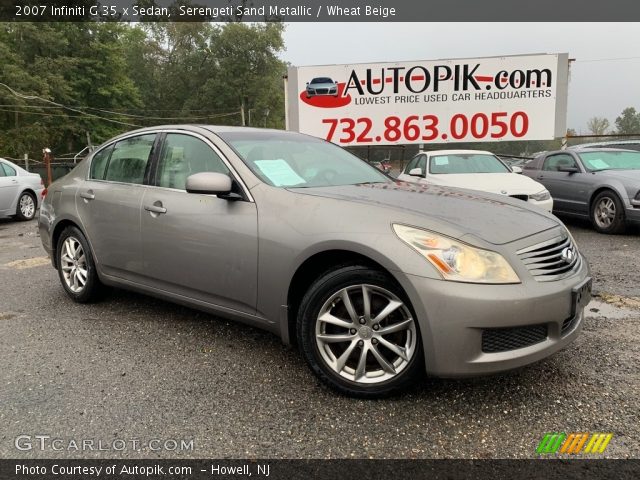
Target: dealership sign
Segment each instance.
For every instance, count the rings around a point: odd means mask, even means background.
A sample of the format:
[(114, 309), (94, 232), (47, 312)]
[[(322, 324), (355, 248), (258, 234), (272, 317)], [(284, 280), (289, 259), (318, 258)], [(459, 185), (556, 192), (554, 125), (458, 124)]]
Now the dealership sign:
[(568, 75), (568, 54), (538, 54), (516, 56), (389, 63), (290, 67), (286, 81), (287, 129), (293, 130), (323, 138), (340, 145), (421, 144), (455, 142), (477, 142), (507, 140), (545, 140), (565, 136)]

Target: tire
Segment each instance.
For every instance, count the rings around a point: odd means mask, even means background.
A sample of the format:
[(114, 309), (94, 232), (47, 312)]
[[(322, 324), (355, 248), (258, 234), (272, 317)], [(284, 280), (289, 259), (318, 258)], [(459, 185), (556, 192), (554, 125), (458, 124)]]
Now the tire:
[[(343, 266), (324, 274), (309, 287), (301, 302), (297, 318), (297, 338), (304, 357), (313, 372), (321, 381), (342, 394), (364, 398), (378, 398), (390, 395), (409, 386), (423, 371), (423, 355), (418, 324), (404, 292), (389, 276), (365, 266)], [(370, 304), (368, 314), (365, 299), (365, 291)]]
[(97, 274), (91, 250), (84, 234), (75, 226), (70, 226), (64, 229), (56, 246), (56, 263), (60, 280), (65, 291), (76, 303), (88, 303), (96, 300), (103, 289)]
[(619, 234), (624, 232), (626, 227), (624, 207), (617, 194), (610, 190), (605, 190), (597, 195), (592, 202), (590, 212), (590, 216), (591, 222), (595, 230), (601, 233), (608, 234)]
[(28, 221), (32, 220), (35, 216), (37, 207), (37, 201), (35, 197), (32, 193), (28, 192), (22, 192), (18, 200), (16, 210), (16, 218), (22, 221)]

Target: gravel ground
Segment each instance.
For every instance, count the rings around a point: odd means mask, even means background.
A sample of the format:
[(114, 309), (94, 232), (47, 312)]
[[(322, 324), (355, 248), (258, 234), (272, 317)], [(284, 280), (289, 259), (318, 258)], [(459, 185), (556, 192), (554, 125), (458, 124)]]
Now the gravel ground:
[[(605, 302), (591, 303), (582, 335), (572, 345), (547, 360), (510, 374), (460, 381), (428, 379), (403, 396), (380, 401), (365, 401), (340, 397), (318, 384), (298, 353), (269, 334), (145, 296), (114, 290), (100, 303), (87, 306), (75, 304), (66, 297), (40, 245), (35, 222), (21, 223), (0, 219), (0, 458), (106, 458), (111, 457), (162, 458), (530, 458), (545, 432), (614, 432), (614, 437), (605, 453), (608, 458), (640, 457), (639, 303), (640, 291), (640, 235), (602, 237), (579, 221), (568, 224), (582, 250), (589, 258), (595, 277), (595, 288)], [(14, 439), (20, 435), (59, 437), (65, 441), (91, 439), (109, 447), (115, 438), (127, 442), (125, 451), (15, 450)], [(151, 451), (146, 444), (152, 439), (194, 441), (192, 451)], [(137, 439), (142, 449), (131, 448)], [(611, 303), (630, 307), (616, 309)]]

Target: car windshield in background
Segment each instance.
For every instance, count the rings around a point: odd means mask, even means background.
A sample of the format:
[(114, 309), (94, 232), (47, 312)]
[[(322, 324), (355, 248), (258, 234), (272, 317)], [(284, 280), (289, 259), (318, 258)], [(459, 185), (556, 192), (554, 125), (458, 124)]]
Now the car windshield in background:
[(613, 169), (634, 170), (640, 170), (640, 152), (624, 151), (602, 151), (598, 152), (594, 152), (578, 153), (585, 166), (591, 171), (596, 171)]
[(377, 169), (339, 147), (327, 142), (303, 135), (280, 134), (272, 132), (227, 132), (217, 134), (234, 149), (252, 171), (267, 184), (277, 187), (314, 187), (348, 185), (367, 183), (386, 183), (392, 181)]
[(510, 171), (502, 162), (493, 155), (481, 154), (451, 154), (447, 155), (438, 155), (430, 158), (430, 174), (462, 174), (485, 173), (505, 173)]

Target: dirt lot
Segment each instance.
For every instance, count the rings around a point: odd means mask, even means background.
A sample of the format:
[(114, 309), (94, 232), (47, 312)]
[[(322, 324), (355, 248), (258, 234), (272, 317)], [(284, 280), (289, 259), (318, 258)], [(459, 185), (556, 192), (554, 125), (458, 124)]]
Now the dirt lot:
[[(0, 458), (118, 457), (285, 458), (415, 458), (444, 457), (482, 458), (535, 457), (535, 449), (545, 432), (613, 432), (614, 436), (606, 452), (606, 457), (640, 457), (640, 330), (640, 235), (604, 236), (592, 232), (585, 223), (569, 222), (569, 227), (592, 266), (598, 299), (590, 305), (583, 333), (575, 343), (546, 361), (510, 374), (462, 381), (428, 379), (403, 396), (382, 401), (364, 401), (340, 397), (318, 384), (296, 351), (282, 346), (279, 339), (263, 332), (140, 295), (112, 290), (100, 304), (79, 306), (66, 297), (40, 245), (35, 222), (21, 223), (0, 219)], [(114, 439), (128, 442), (124, 451), (105, 450), (41, 449), (34, 440), (32, 449), (17, 450), (14, 443), (19, 435), (45, 435), (63, 440), (58, 446), (89, 439), (114, 447)], [(193, 448), (151, 450), (149, 443), (153, 439), (193, 442)]]

